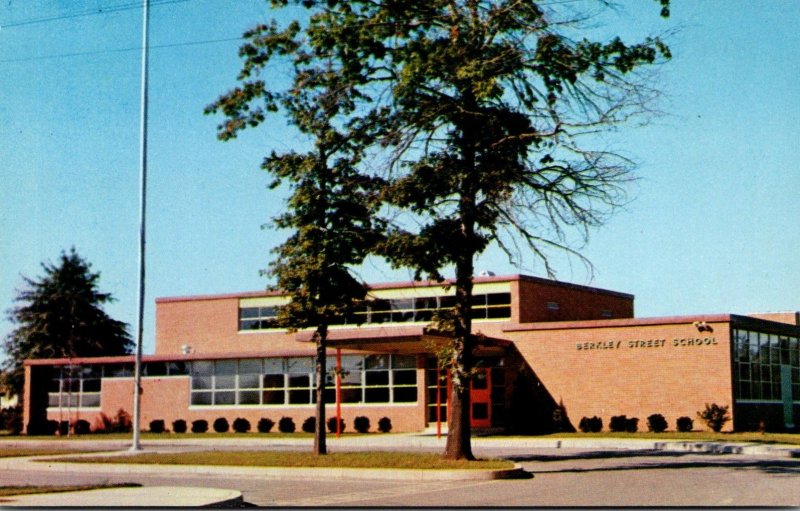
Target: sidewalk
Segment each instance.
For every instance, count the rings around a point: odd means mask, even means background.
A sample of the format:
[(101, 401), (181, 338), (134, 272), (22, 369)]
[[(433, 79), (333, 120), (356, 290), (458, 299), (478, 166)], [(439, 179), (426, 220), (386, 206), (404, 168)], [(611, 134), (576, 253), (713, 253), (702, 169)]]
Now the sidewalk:
[(243, 503), (242, 495), (240, 491), (195, 487), (133, 487), (129, 488), (116, 488), (85, 491), (40, 494), (0, 498), (0, 506), (19, 507), (29, 508), (34, 507), (81, 508), (112, 507), (156, 508), (171, 507), (240, 507)]

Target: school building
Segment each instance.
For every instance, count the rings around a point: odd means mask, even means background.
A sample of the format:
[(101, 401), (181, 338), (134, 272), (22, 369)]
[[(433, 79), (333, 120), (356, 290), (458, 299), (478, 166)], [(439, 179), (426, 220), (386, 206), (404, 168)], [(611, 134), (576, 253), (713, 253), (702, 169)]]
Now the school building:
[[(479, 373), (471, 382), (471, 414), (473, 428), (523, 433), (546, 433), (558, 428), (575, 429), (583, 417), (601, 417), (606, 430), (612, 416), (638, 417), (641, 431), (651, 413), (664, 415), (672, 431), (679, 416), (694, 418), (696, 430), (706, 427), (696, 416), (709, 402), (730, 407), (731, 419), (725, 430), (793, 430), (800, 417), (800, 313), (722, 314), (635, 319), (633, 295), (523, 275), (475, 277), (472, 326), (479, 339), (474, 354)], [(184, 421), (247, 418), (254, 426), (262, 416), (275, 421), (290, 416), (298, 426), (314, 412), (314, 345), (310, 331), (289, 332), (273, 328), (271, 321), (286, 298), (279, 293), (257, 292), (156, 299), (156, 353), (143, 357), (141, 423), (144, 429), (153, 420)], [(340, 413), (351, 432), (354, 417), (366, 415), (374, 426), (383, 416), (391, 419), (392, 431), (427, 431), (446, 421), (448, 380), (436, 365), (437, 346), (448, 340), (427, 328), (435, 310), (454, 306), (454, 287), (448, 283), (408, 282), (371, 285), (368, 304), (330, 331), (328, 417), (335, 416), (338, 395)], [(27, 360), (25, 366), (24, 424), (35, 426), (46, 421), (85, 420), (100, 428), (102, 415), (114, 417), (120, 409), (132, 412), (134, 356)], [(338, 393), (334, 380), (337, 352), (341, 369)]]

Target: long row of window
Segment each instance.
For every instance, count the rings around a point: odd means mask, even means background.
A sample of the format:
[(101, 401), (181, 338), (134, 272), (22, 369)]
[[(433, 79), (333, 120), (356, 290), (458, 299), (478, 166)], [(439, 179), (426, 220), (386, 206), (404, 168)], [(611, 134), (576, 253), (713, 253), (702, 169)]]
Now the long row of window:
[(792, 399), (800, 402), (800, 338), (738, 329), (733, 331), (734, 353), (734, 391), (736, 399), (760, 401), (782, 401), (782, 370), (782, 366), (788, 367), (791, 375)]
[[(316, 403), (314, 357), (284, 357), (278, 358), (227, 360), (193, 362), (191, 369), (191, 404), (198, 406), (296, 405), (306, 405)], [(342, 403), (413, 403), (417, 401), (417, 384), (416, 357), (396, 355), (347, 355), (342, 357), (342, 370), (340, 374)], [(326, 374), (326, 402), (335, 403), (335, 359), (329, 357)]]
[[(372, 300), (358, 309), (341, 323), (354, 325), (417, 322), (430, 322), (436, 310), (445, 310), (454, 308), (456, 304), (454, 296), (433, 296), (413, 298)], [(475, 294), (472, 299), (472, 319), (506, 319), (511, 317), (511, 293)], [(239, 331), (273, 329), (278, 307), (240, 307), (239, 312)]]

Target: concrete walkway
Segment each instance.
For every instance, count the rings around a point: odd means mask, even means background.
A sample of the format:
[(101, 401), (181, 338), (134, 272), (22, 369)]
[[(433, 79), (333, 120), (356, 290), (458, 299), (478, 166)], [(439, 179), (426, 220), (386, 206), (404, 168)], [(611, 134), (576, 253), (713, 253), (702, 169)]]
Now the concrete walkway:
[(37, 507), (78, 508), (109, 507), (122, 508), (126, 507), (145, 508), (180, 507), (196, 508), (201, 507), (239, 507), (243, 505), (242, 495), (240, 491), (197, 487), (131, 487), (129, 488), (115, 488), (45, 494), (39, 494), (0, 498), (0, 506), (32, 508)]

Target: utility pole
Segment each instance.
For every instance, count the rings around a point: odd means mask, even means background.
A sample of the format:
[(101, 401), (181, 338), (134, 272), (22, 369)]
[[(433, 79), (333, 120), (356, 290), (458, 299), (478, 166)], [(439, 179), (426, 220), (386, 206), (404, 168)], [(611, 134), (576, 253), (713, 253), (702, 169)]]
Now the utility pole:
[(134, 370), (134, 395), (132, 428), (133, 432), (131, 451), (141, 451), (140, 438), (142, 351), (143, 323), (145, 299), (145, 253), (146, 231), (146, 199), (147, 177), (147, 152), (148, 60), (148, 42), (149, 0), (143, 0), (142, 42), (141, 67), (140, 138), (140, 224), (139, 247), (138, 305), (137, 331)]

